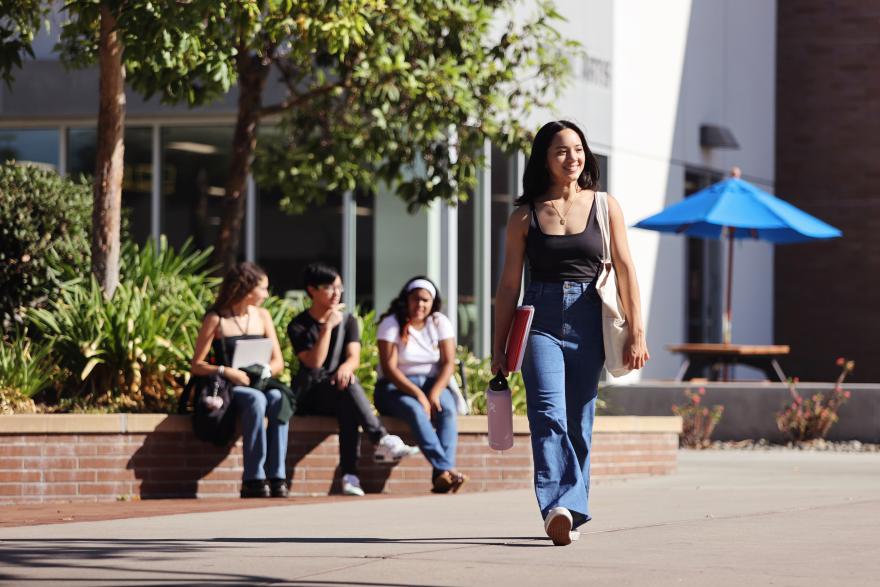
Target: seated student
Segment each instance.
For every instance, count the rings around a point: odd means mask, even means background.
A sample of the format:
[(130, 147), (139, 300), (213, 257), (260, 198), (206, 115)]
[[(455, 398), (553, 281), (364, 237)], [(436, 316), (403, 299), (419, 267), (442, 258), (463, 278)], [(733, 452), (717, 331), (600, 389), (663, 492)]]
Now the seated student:
[[(276, 374), (283, 370), (283, 358), (272, 319), (268, 311), (260, 306), (268, 296), (268, 279), (264, 271), (254, 263), (238, 263), (224, 276), (216, 302), (208, 309), (197, 337), (191, 368), (192, 376), (207, 376), (217, 374), (234, 383), (233, 394), (234, 407), (241, 417), (243, 450), (243, 484), (240, 494), (242, 498), (263, 497), (287, 497), (289, 493), (285, 472), (285, 467), (289, 422), (281, 422), (279, 416), (282, 406), (282, 392), (277, 389), (269, 389), (265, 392), (251, 387), (250, 378), (244, 370), (230, 367), (237, 340), (268, 338), (272, 341), (272, 350), (268, 365), (264, 370)], [(212, 349), (216, 365), (208, 363), (206, 357)], [(263, 427), (268, 416), (268, 431)]]
[[(315, 262), (307, 267), (304, 274), (306, 290), (312, 301), (311, 307), (294, 318), (288, 326), (288, 334), (303, 369), (311, 369), (307, 387), (299, 390), (297, 414), (335, 415), (339, 424), (339, 446), (342, 477), (342, 492), (347, 495), (364, 496), (359, 480), (357, 465), (360, 445), (359, 426), (362, 426), (375, 447), (374, 458), (380, 462), (392, 462), (419, 452), (419, 448), (406, 445), (398, 436), (388, 434), (376, 415), (365, 393), (353, 373), (359, 367), (361, 346), (358, 322), (352, 314), (343, 314), (343, 305), (340, 301), (343, 290), (340, 276), (334, 268)], [(344, 328), (341, 352), (337, 358), (338, 364), (333, 364), (333, 353), (341, 327)]]
[(438, 493), (457, 492), (468, 477), (455, 470), (455, 456), (457, 440), (457, 414), (455, 397), (449, 387), (449, 382), (454, 370), (455, 342), (452, 324), (446, 316), (440, 313), (442, 301), (435, 285), (425, 277), (419, 276), (408, 281), (380, 319), (377, 334), (380, 358), (380, 370), (375, 392), (375, 402), (380, 414), (397, 417), (407, 422), (417, 438), (422, 452), (433, 467), (432, 491)]

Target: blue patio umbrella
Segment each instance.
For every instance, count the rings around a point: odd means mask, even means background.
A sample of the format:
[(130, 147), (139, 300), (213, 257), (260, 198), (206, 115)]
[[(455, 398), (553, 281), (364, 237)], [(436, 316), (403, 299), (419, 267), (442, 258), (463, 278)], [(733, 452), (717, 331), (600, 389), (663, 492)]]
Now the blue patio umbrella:
[(724, 336), (724, 343), (730, 343), (732, 314), (731, 307), (733, 252), (733, 240), (745, 238), (759, 239), (778, 244), (786, 244), (841, 237), (841, 231), (780, 199), (739, 178), (739, 170), (735, 169), (732, 176), (704, 189), (650, 217), (639, 222), (634, 226), (644, 229), (682, 234), (697, 238), (728, 239), (728, 266)]

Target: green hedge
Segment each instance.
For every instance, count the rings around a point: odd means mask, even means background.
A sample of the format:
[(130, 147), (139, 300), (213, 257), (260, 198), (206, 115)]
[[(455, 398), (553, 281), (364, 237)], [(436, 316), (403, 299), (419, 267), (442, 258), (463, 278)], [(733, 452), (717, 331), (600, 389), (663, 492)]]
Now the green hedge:
[(0, 319), (8, 330), (22, 318), (21, 308), (36, 305), (53, 297), (63, 286), (63, 277), (59, 268), (70, 268), (70, 273), (81, 275), (87, 271), (89, 260), (89, 232), (91, 224), (92, 196), (91, 186), (84, 180), (74, 181), (60, 177), (57, 173), (30, 166), (23, 166), (7, 163), (0, 165)]

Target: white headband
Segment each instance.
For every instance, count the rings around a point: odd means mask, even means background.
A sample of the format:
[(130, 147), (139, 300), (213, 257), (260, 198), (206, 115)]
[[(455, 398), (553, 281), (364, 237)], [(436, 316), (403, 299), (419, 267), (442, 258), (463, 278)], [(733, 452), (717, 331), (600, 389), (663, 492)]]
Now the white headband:
[(424, 289), (431, 294), (432, 298), (436, 298), (436, 289), (431, 282), (425, 279), (415, 279), (408, 284), (405, 291), (409, 292), (415, 289)]

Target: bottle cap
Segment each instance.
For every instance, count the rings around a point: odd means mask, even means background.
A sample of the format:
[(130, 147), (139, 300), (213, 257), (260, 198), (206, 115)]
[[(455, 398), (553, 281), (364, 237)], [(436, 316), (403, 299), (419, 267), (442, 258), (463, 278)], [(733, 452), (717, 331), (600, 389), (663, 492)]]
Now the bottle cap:
[(502, 375), (501, 371), (498, 371), (493, 379), (490, 380), (489, 384), (489, 388), (494, 391), (501, 391), (509, 389), (508, 383), (506, 378)]

